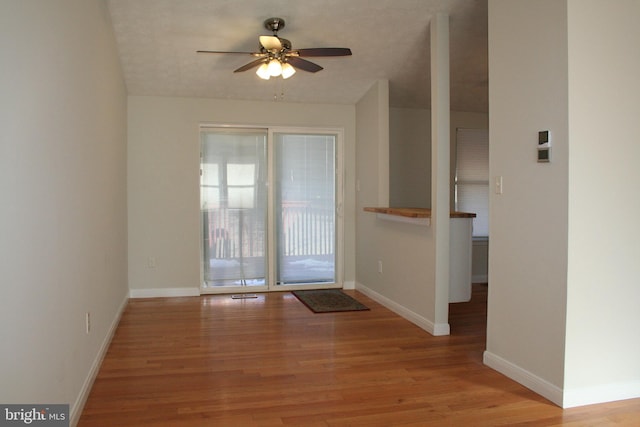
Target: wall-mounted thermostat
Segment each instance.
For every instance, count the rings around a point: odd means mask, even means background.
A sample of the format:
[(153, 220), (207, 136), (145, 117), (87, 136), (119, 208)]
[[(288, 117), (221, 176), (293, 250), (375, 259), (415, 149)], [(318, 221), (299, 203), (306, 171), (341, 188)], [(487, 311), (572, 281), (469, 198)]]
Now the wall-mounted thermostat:
[(550, 132), (547, 130), (543, 131), (539, 131), (538, 133), (537, 162), (550, 162), (551, 139)]

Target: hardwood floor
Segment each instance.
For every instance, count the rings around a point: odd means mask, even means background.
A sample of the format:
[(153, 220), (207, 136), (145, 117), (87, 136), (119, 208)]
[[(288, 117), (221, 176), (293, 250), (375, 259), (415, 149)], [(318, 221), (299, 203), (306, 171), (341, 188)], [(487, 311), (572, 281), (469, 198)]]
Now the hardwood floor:
[(369, 307), (371, 311), (314, 314), (289, 293), (260, 294), (257, 299), (234, 299), (224, 296), (131, 300), (127, 306), (84, 409), (79, 426), (452, 426), (483, 426), (516, 425), (539, 426), (569, 425), (573, 426), (640, 425), (640, 399), (563, 410), (541, 397), (482, 364), (486, 324), (486, 285), (475, 285), (471, 303), (452, 304), (450, 310), (451, 336), (434, 337), (356, 291), (346, 291)]

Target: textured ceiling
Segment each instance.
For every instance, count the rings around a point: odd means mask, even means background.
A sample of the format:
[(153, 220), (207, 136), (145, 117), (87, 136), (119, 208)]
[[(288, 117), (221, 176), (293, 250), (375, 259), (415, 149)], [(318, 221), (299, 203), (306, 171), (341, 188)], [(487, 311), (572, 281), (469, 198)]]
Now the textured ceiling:
[[(389, 79), (390, 101), (392, 107), (428, 108), (430, 103), (429, 74), (429, 21), (435, 13), (444, 12), (450, 14), (451, 108), (458, 111), (488, 112), (487, 31), (487, 0), (163, 0), (108, 0), (110, 11), (128, 91), (132, 95), (202, 97), (222, 99), (269, 100), (277, 97), (289, 102), (355, 104), (376, 79)], [(257, 51), (258, 35), (271, 35), (263, 26), (263, 21), (270, 17), (282, 17), (287, 23), (278, 35), (291, 40), (294, 49), (320, 47), (350, 47), (354, 56), (329, 58), (310, 58), (325, 69), (315, 74), (299, 71), (290, 79), (260, 80), (252, 70), (241, 73), (232, 73), (235, 69), (252, 60), (251, 56), (232, 54), (196, 54), (196, 50)]]

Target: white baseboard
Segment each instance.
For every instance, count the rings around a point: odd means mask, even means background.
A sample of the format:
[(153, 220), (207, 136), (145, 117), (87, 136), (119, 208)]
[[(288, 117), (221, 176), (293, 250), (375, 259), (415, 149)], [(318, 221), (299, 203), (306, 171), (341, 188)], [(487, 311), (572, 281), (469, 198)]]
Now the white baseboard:
[(175, 297), (200, 296), (200, 288), (152, 288), (150, 289), (130, 289), (129, 294), (130, 298), (146, 298), (169, 297)]
[(640, 381), (634, 381), (574, 389), (562, 389), (546, 381), (510, 362), (492, 353), (485, 351), (483, 357), (483, 363), (546, 398), (562, 408), (569, 408), (629, 399), (640, 398)]
[(93, 362), (90, 370), (83, 384), (80, 392), (76, 400), (70, 410), (70, 426), (76, 426), (79, 421), (82, 411), (91, 391), (92, 386), (99, 371), (101, 364), (108, 349), (112, 339), (128, 301), (128, 296), (126, 296), (118, 309), (116, 314), (106, 334), (98, 352)]
[(562, 407), (563, 399), (563, 390), (543, 379), (516, 365), (486, 350), (483, 355), (483, 363), (544, 397), (557, 405)]
[(568, 408), (629, 399), (640, 398), (640, 381), (633, 381), (629, 382), (619, 383), (576, 389), (565, 389), (563, 403), (563, 408)]
[(384, 306), (397, 314), (415, 324), (424, 330), (435, 336), (450, 335), (450, 327), (448, 323), (441, 323), (437, 324), (390, 299), (372, 290), (359, 282), (355, 282), (355, 289), (361, 292), (380, 304)]

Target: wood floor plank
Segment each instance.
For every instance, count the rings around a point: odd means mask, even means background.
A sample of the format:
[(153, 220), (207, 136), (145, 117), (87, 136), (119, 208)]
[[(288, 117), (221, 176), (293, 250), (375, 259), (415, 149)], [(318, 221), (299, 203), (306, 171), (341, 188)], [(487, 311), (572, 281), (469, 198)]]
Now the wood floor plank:
[(369, 307), (371, 311), (314, 314), (289, 293), (260, 294), (254, 299), (232, 299), (228, 296), (213, 295), (198, 297), (130, 300), (101, 367), (78, 426), (416, 426), (462, 425), (485, 426), (530, 425), (539, 426), (640, 425), (640, 399), (563, 410), (515, 382), (483, 365), (482, 356), (485, 340), (487, 285), (475, 285), (471, 302), (450, 305), (451, 336), (434, 337), (355, 290), (347, 292)]

